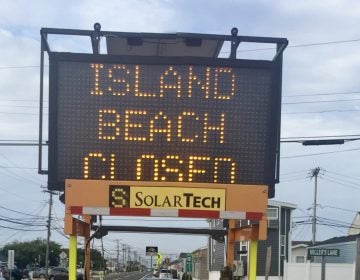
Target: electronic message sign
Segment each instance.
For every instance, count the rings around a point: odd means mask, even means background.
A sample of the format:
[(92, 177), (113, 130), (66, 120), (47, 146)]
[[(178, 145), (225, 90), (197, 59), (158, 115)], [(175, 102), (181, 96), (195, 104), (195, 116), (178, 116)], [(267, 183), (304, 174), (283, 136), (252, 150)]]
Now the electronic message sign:
[(156, 256), (158, 253), (158, 247), (156, 246), (146, 246), (146, 256)]
[(59, 53), (50, 53), (49, 147), (49, 189), (64, 190), (64, 179), (92, 179), (136, 181), (179, 182), (230, 184), (259, 184), (273, 186), (275, 179), (276, 147), (278, 143), (278, 118), (280, 109), (277, 103), (279, 92), (274, 91), (276, 75), (273, 61), (261, 61), (199, 58), (120, 56)]

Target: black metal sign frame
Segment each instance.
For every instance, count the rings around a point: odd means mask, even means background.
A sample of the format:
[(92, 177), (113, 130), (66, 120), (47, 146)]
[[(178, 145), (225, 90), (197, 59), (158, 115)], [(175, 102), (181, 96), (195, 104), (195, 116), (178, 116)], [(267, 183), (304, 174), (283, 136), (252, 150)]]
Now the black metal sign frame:
[[(58, 112), (57, 103), (57, 66), (60, 61), (103, 63), (120, 63), (124, 64), (129, 63), (133, 64), (140, 63), (148, 65), (159, 65), (163, 64), (182, 65), (200, 65), (230, 67), (258, 68), (271, 69), (272, 75), (272, 87), (271, 106), (273, 113), (270, 118), (269, 123), (272, 128), (272, 133), (266, 141), (269, 148), (266, 164), (269, 176), (258, 184), (267, 184), (269, 187), (269, 197), (274, 197), (274, 184), (279, 181), (280, 131), (281, 88), (282, 72), (282, 53), (287, 45), (287, 40), (282, 38), (252, 37), (232, 35), (186, 34), (187, 33), (175, 34), (151, 34), (141, 33), (140, 35), (154, 38), (159, 37), (171, 38), (175, 37), (208, 38), (220, 39), (226, 41), (233, 41), (231, 54), (229, 59), (185, 57), (152, 57), (100, 55), (96, 46), (97, 38), (104, 36), (140, 36), (136, 33), (107, 32), (98, 30), (92, 31), (56, 29), (52, 29), (46, 28), (41, 30), (42, 41), (41, 48), (40, 91), (40, 115), (39, 124), (40, 128), (39, 139), (39, 174), (49, 174), (49, 179), (48, 188), (52, 190), (63, 190), (63, 179), (59, 180), (57, 174), (57, 142), (58, 138), (57, 131), (57, 116)], [(49, 34), (54, 35), (71, 35), (90, 36), (93, 46), (94, 54), (81, 54), (59, 53), (51, 52), (47, 39)], [(48, 170), (44, 170), (42, 166), (43, 138), (43, 103), (44, 95), (43, 91), (44, 77), (44, 52), (49, 53), (50, 63), (50, 77), (49, 144)], [(274, 43), (277, 47), (277, 52), (272, 61), (241, 60), (236, 58), (236, 49), (240, 42)]]

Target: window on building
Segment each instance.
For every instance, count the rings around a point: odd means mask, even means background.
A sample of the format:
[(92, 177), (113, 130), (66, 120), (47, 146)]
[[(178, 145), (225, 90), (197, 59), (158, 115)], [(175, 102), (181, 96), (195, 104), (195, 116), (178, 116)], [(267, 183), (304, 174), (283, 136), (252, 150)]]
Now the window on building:
[(286, 237), (285, 235), (281, 235), (280, 238), (280, 252), (281, 256), (285, 256), (286, 250)]
[(247, 251), (248, 243), (247, 241), (241, 241), (240, 244), (239, 248), (240, 250), (238, 251), (242, 252), (240, 254), (240, 258), (241, 256), (245, 256), (247, 255)]
[(278, 220), (279, 216), (278, 210), (280, 209), (276, 208), (267, 208), (267, 219), (270, 220)]
[(267, 212), (268, 228), (271, 229), (278, 229), (279, 227), (279, 209), (277, 208), (269, 208), (268, 207)]
[(295, 259), (296, 263), (304, 263), (305, 261), (305, 256), (296, 256), (296, 261)]

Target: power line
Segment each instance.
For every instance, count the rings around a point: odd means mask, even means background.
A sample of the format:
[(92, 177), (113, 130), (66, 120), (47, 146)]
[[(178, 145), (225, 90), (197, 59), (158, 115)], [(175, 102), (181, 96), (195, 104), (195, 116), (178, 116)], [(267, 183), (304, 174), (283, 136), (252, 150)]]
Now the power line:
[[(350, 229), (348, 228), (359, 229), (360, 229), (360, 227), (354, 226), (352, 225), (350, 226), (338, 224), (334, 223), (336, 224), (325, 222), (318, 222), (317, 225), (322, 225), (338, 227)], [(313, 222), (309, 221), (301, 221), (299, 222), (295, 222), (295, 224), (300, 225), (309, 225)]]
[(284, 176), (286, 176), (296, 174), (304, 174), (302, 173), (309, 171), (307, 170), (299, 170), (301, 171), (296, 171), (284, 173), (279, 174), (283, 177)]
[(290, 105), (307, 104), (322, 103), (326, 103), (343, 102), (356, 101), (360, 101), (360, 99), (359, 98), (356, 98), (352, 99), (339, 99), (327, 100), (309, 101), (290, 102), (283, 102), (282, 105)]
[(336, 172), (327, 170), (327, 173), (332, 173), (337, 175), (340, 176), (347, 178), (353, 179), (356, 180), (360, 180), (360, 177), (356, 177), (348, 175), (346, 175)]
[(339, 225), (343, 225), (347, 227), (354, 225), (351, 223), (349, 223), (333, 219), (331, 219), (323, 217), (317, 217), (324, 222), (327, 222)]
[(46, 229), (28, 229), (20, 228), (16, 228), (5, 226), (0, 225), (0, 228), (3, 228), (12, 230), (21, 231), (28, 232), (35, 231), (37, 232), (42, 231), (46, 231)]
[[(353, 98), (351, 99), (339, 99), (325, 100), (307, 101), (287, 102), (282, 102), (282, 105), (290, 105), (307, 104), (326, 103), (344, 102), (359, 101), (360, 101), (360, 99), (358, 98)], [(0, 107), (4, 107), (9, 108), (9, 107), (14, 108), (19, 108), (38, 109), (39, 107), (40, 106), (30, 105), (0, 105)], [(7, 114), (31, 114), (32, 116), (32, 113), (24, 112), (2, 112), (0, 113)], [(44, 109), (45, 109), (49, 108), (45, 106)]]
[(302, 178), (298, 178), (288, 179), (283, 179), (285, 180), (281, 179), (281, 183), (287, 183), (288, 182), (299, 181), (307, 179), (303, 177)]
[(359, 212), (357, 210), (353, 210), (342, 208), (329, 205), (319, 205), (320, 208), (330, 208), (338, 210), (339, 210), (350, 212), (355, 213)]
[[(34, 213), (38, 214), (36, 215), (31, 215), (29, 216), (38, 217), (42, 217), (38, 215), (41, 213), (42, 213), (43, 209), (46, 207), (46, 203), (45, 203), (41, 205), (40, 205), (38, 209), (39, 210), (35, 210), (31, 212)], [(6, 242), (11, 239), (12, 239), (17, 235), (21, 233), (21, 231), (19, 231), (15, 232), (15, 233), (11, 231), (10, 235), (6, 238), (5, 237), (4, 242)], [(24, 226), (21, 228), (23, 229), (26, 227)], [(36, 222), (35, 218), (34, 217), (34, 222)], [(2, 235), (4, 235), (3, 233)]]
[[(9, 107), (16, 108), (24, 108), (37, 109), (41, 106), (33, 105), (1, 105), (0, 103), (0, 107), (4, 107), (9, 108)], [(42, 108), (46, 109), (49, 108), (45, 106)]]
[(28, 167), (12, 166), (4, 166), (0, 165), (0, 168), (7, 169), (25, 169), (34, 170), (38, 168), (32, 167)]
[(29, 65), (27, 66), (0, 66), (0, 70), (7, 69), (16, 69), (20, 68), (18, 69), (31, 68), (38, 68), (41, 66), (37, 65)]
[[(359, 42), (360, 40), (360, 39), (351, 39), (349, 40), (345, 40), (333, 41), (314, 43), (310, 43), (294, 45), (289, 44), (287, 47), (288, 48), (293, 48), (308, 47), (326, 45), (340, 44), (344, 43)], [(260, 51), (269, 50), (276, 50), (276, 48), (274, 47), (269, 47), (267, 48), (261, 48), (242, 50), (237, 50), (237, 53), (250, 52)], [(225, 51), (221, 53), (230, 53), (230, 51)]]
[(30, 201), (37, 202), (44, 202), (41, 200), (29, 199), (29, 197), (26, 197), (18, 194), (18, 193), (11, 192), (7, 189), (9, 188), (6, 188), (0, 187), (0, 191), (1, 190), (6, 193), (14, 196), (17, 198), (19, 198), (23, 199), (28, 202)]
[[(39, 100), (35, 99), (0, 99), (0, 102), (32, 102), (39, 103)], [(49, 102), (46, 100), (44, 100), (44, 102)]]
[(346, 91), (342, 92), (338, 92), (322, 93), (302, 94), (284, 95), (281, 95), (286, 98), (290, 98), (295, 97), (295, 98), (300, 97), (307, 97), (318, 96), (339, 95), (356, 94), (360, 94), (360, 91)]
[[(286, 142), (286, 140), (294, 140), (294, 142), (298, 142), (302, 140), (303, 139), (315, 139), (313, 140), (320, 138), (341, 138), (345, 140), (360, 140), (360, 134), (349, 134), (345, 135), (333, 135), (311, 136), (306, 136), (302, 137), (298, 136), (288, 137), (281, 137), (280, 141), (282, 142)], [(0, 146), (20, 146), (25, 145), (38, 146), (38, 140), (28, 140), (6, 139), (0, 139)], [(0, 166), (0, 168), (15, 168), (15, 166)], [(47, 145), (47, 142), (43, 142), (42, 145)]]
[(349, 134), (347, 135), (331, 135), (315, 136), (307, 136), (301, 137), (297, 136), (293, 137), (284, 137), (280, 138), (283, 140), (290, 139), (306, 139), (323, 138), (328, 138), (339, 137), (343, 138), (350, 137), (360, 137), (360, 134)]
[(16, 115), (33, 115), (38, 116), (38, 114), (34, 113), (17, 112), (6, 112), (0, 111), (0, 114)]
[(330, 179), (325, 177), (322, 179), (330, 182), (335, 183), (342, 186), (353, 189), (358, 190), (360, 190), (360, 188), (358, 187), (356, 187), (351, 185), (345, 184), (347, 183), (340, 182), (336, 180)]
[(340, 179), (336, 177), (332, 176), (327, 173), (326, 176), (327, 177), (328, 177), (335, 180), (341, 180), (341, 182), (352, 185), (359, 186), (360, 182), (355, 182), (343, 179)]
[[(19, 176), (19, 175), (15, 173), (15, 175), (21, 178), (26, 181), (28, 181), (35, 184), (41, 184), (41, 182), (39, 181), (35, 181), (28, 177), (31, 176), (32, 178), (33, 174), (28, 172), (29, 171), (26, 171), (28, 175), (28, 176), (24, 177), (26, 176)], [(15, 167), (18, 167), (18, 165), (7, 157), (1, 153), (0, 152), (0, 157), (1, 157), (11, 164)], [(14, 172), (7, 170), (7, 172), (11, 172), (9, 173), (14, 174)]]
[[(353, 98), (351, 99), (341, 99), (323, 100), (307, 101), (287, 102), (282, 102), (282, 105), (291, 105), (306, 104), (325, 103), (344, 102), (356, 101), (360, 101), (360, 99), (358, 98)], [(38, 109), (39, 107), (40, 106), (32, 105), (0, 105), (0, 107), (4, 107), (9, 108), (9, 107), (16, 108), (21, 108)], [(16, 112), (3, 112), (1, 113), (18, 114), (29, 114), (31, 113), (23, 112), (20, 113)], [(45, 106), (44, 109), (45, 109), (49, 108)]]
[(46, 216), (34, 215), (27, 213), (22, 212), (7, 208), (3, 206), (0, 206), (0, 208), (8, 211), (20, 214), (27, 216), (35, 217), (40, 218), (46, 218)]
[(339, 113), (352, 112), (356, 112), (360, 111), (360, 109), (343, 109), (345, 110), (333, 109), (335, 110), (331, 110), (313, 111), (309, 111), (291, 112), (283, 112), (280, 114), (284, 115), (288, 115), (305, 114), (315, 114), (332, 113), (334, 112)]
[(21, 225), (32, 226), (44, 226), (47, 224), (39, 224), (24, 222), (17, 221), (8, 219), (0, 218), (0, 221), (4, 221), (5, 222), (17, 224)]
[(325, 152), (316, 153), (306, 154), (290, 156), (286, 156), (280, 158), (282, 159), (287, 159), (303, 157), (307, 157), (319, 155), (334, 154), (336, 153), (347, 152), (360, 150), (360, 148), (354, 148), (352, 149), (348, 149), (335, 151)]
[[(319, 46), (330, 45), (348, 43), (359, 42), (360, 40), (360, 39), (350, 39), (346, 40), (342, 40), (332, 41), (322, 42), (312, 43), (296, 44), (292, 45), (291, 42), (287, 47), (288, 49), (297, 48), (308, 47)], [(0, 70), (13, 69), (37, 68), (41, 67), (39, 66), (41, 65), (24, 65), (22, 66), (0, 66)], [(274, 47), (269, 47), (267, 48), (246, 49), (244, 50), (239, 49), (238, 48), (237, 53), (251, 52), (267, 50), (276, 50), (276, 48)], [(223, 51), (220, 53), (230, 53), (230, 51)], [(48, 65), (44, 65), (44, 67), (48, 67)]]

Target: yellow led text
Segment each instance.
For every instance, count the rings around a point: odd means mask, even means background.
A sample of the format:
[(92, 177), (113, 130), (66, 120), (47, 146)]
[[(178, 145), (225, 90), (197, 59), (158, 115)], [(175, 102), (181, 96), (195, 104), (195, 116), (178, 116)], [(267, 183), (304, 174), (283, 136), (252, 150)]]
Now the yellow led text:
[[(91, 64), (94, 77), (93, 79), (94, 83), (93, 88), (90, 92), (91, 95), (100, 96), (104, 95), (121, 96), (127, 96), (132, 95), (136, 97), (159, 98), (163, 98), (168, 94), (178, 98), (192, 98), (197, 95), (207, 99), (229, 100), (235, 95), (237, 78), (232, 68), (226, 67), (200, 67), (195, 71), (197, 67), (191, 66), (169, 66), (165, 68), (154, 68), (150, 70), (145, 65), (103, 64), (96, 64)], [(150, 84), (146, 79), (149, 75), (149, 70), (153, 77)]]
[[(147, 141), (151, 142), (156, 141), (156, 137), (164, 137), (167, 142), (178, 141), (190, 143), (197, 142), (208, 143), (209, 134), (216, 135), (216, 141), (222, 145), (225, 141), (225, 129), (226, 117), (224, 112), (217, 115), (206, 113), (201, 114), (191, 111), (184, 111), (172, 119), (162, 111), (155, 113), (150, 113), (145, 110), (134, 110), (126, 109), (123, 113), (123, 117), (114, 109), (100, 109), (98, 115), (98, 136), (99, 140), (116, 140), (121, 139), (127, 141)], [(191, 126), (190, 122), (196, 122), (198, 126)]]

